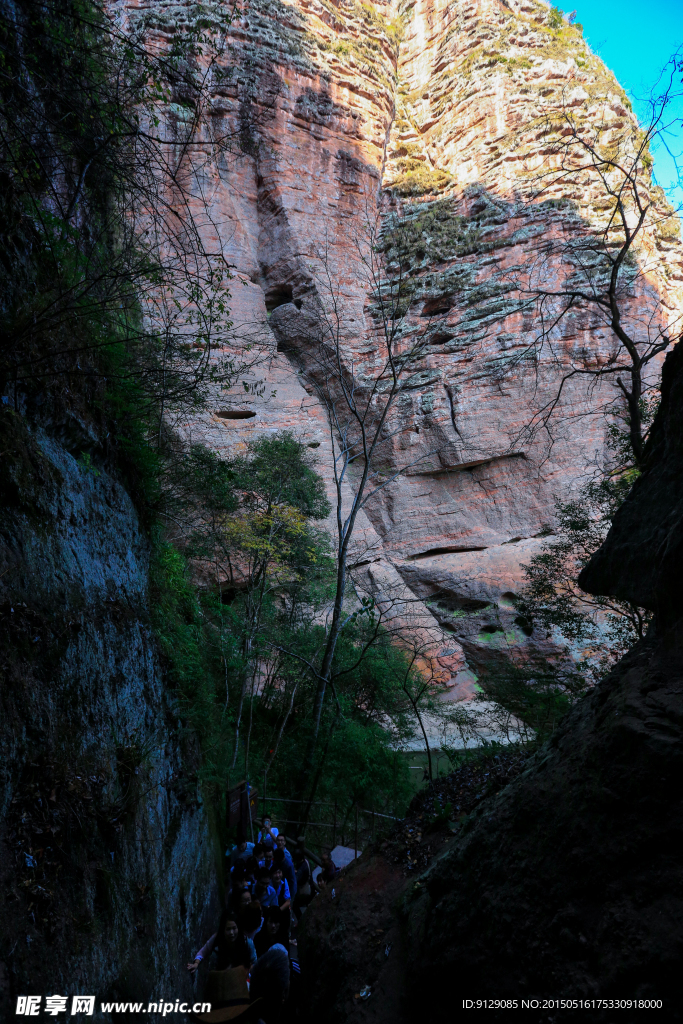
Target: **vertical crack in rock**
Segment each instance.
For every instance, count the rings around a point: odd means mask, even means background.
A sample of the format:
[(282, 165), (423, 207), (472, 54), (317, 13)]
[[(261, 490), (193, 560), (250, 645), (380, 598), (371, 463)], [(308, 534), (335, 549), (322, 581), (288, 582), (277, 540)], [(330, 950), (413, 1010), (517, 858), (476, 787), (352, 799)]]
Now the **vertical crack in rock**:
[[(249, 145), (233, 157), (216, 188), (215, 221), (224, 225), (230, 264), (236, 267), (231, 299), (237, 346), (248, 341), (264, 358), (254, 374), (264, 380), (264, 397), (249, 399), (255, 417), (203, 423), (207, 442), (226, 450), (261, 431), (291, 427), (319, 446), (320, 467), (330, 483), (328, 431), (321, 408), (295, 371), (312, 368), (311, 336), (315, 301), (324, 301), (326, 272), (334, 283), (348, 328), (344, 356), (348, 373), (373, 373), (378, 344), (370, 291), (359, 270), (356, 246), (371, 219), (380, 213), (390, 257), (405, 267), (406, 310), (400, 326), (402, 339), (428, 338), (416, 369), (417, 386), (395, 410), (392, 463), (414, 465), (368, 506), (362, 541), (375, 557), (400, 567), (416, 552), (440, 548), (483, 549), (479, 556), (453, 552), (438, 566), (421, 561), (421, 586), (477, 587), (488, 597), (516, 591), (523, 575), (520, 566), (541, 548), (556, 498), (570, 497), (588, 461), (602, 458), (605, 427), (604, 409), (613, 396), (604, 380), (590, 393), (577, 376), (567, 383), (557, 415), (548, 430), (528, 431), (537, 409), (551, 398), (565, 369), (587, 359), (602, 365), (612, 354), (611, 332), (584, 310), (564, 318), (551, 354), (534, 351), (535, 316), (513, 285), (522, 269), (558, 237), (580, 240), (602, 225), (608, 212), (597, 190), (568, 179), (557, 183), (539, 201), (529, 197), (534, 175), (548, 150), (542, 123), (565, 103), (588, 128), (603, 118), (607, 140), (638, 132), (628, 99), (610, 71), (590, 52), (576, 27), (549, 28), (547, 7), (535, 0), (415, 0), (414, 4), (252, 0), (233, 23), (230, 57), (237, 67), (219, 105), (226, 129), (253, 116)], [(638, 257), (649, 273), (629, 283), (631, 308), (661, 296), (664, 313), (674, 322), (683, 308), (683, 272), (680, 240), (662, 194), (650, 194), (662, 227), (645, 231)], [(548, 281), (576, 272), (576, 266), (549, 264)], [(525, 459), (502, 459), (500, 453), (518, 450), (523, 436)], [(401, 237), (394, 245), (389, 237), (396, 217), (402, 221)], [(530, 538), (524, 552), (507, 543), (518, 537)]]

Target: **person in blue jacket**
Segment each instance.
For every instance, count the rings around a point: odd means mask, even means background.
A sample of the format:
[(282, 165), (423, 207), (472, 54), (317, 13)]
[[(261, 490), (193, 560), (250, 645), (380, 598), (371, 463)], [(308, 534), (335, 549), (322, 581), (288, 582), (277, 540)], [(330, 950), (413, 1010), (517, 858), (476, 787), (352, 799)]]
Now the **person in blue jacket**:
[(274, 849), (279, 830), (273, 826), (270, 817), (264, 816), (262, 820), (262, 827), (258, 834), (257, 843), (262, 843), (266, 849)]
[(281, 847), (277, 847), (274, 853), (273, 866), (275, 868), (279, 867), (282, 871), (283, 876), (287, 881), (292, 899), (296, 897), (297, 888), (296, 871), (291, 856), (287, 850)]

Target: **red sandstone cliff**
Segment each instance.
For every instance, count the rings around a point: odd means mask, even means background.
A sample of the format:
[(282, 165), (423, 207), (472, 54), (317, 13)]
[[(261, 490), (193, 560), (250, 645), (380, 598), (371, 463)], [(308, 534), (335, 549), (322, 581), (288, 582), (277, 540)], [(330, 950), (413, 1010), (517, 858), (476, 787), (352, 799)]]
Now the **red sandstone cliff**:
[[(413, 462), (412, 469), (381, 493), (361, 527), (368, 582), (380, 593), (405, 584), (424, 602), (444, 591), (475, 617), (462, 627), (473, 660), (488, 615), (514, 633), (513, 597), (522, 564), (540, 547), (539, 534), (552, 519), (553, 498), (568, 495), (603, 448), (604, 406), (613, 396), (610, 384), (589, 391), (579, 377), (566, 386), (550, 432), (527, 430), (539, 407), (555, 392), (563, 370), (578, 358), (606, 360), (614, 344), (610, 331), (586, 313), (566, 318), (538, 359), (529, 358), (529, 341), (537, 325), (510, 283), (551, 239), (589, 235), (610, 215), (600, 190), (577, 174), (566, 176), (537, 196), (538, 174), (558, 158), (548, 123), (565, 109), (581, 124), (603, 124), (602, 144), (634, 145), (639, 131), (623, 89), (583, 42), (579, 28), (550, 26), (547, 7), (532, 0), (436, 0), (367, 4), (341, 0), (252, 0), (237, 7), (227, 61), (232, 73), (213, 93), (216, 130), (236, 133), (233, 153), (201, 186), (210, 203), (206, 234), (219, 244), (235, 274), (231, 285), (235, 343), (259, 358), (253, 374), (265, 382), (263, 398), (216, 402), (216, 414), (185, 426), (219, 450), (227, 450), (260, 431), (291, 427), (319, 448), (322, 472), (329, 474), (324, 412), (298, 372), (307, 362), (305, 322), (331, 278), (342, 302), (346, 327), (345, 356), (350, 373), (371, 373), (381, 341), (372, 313), (372, 293), (359, 269), (357, 248), (379, 212), (386, 226), (398, 214), (406, 224), (397, 258), (407, 266), (409, 304), (403, 336), (431, 330), (416, 386), (395, 410), (394, 464)], [(661, 224), (644, 232), (636, 257), (644, 273), (635, 276), (627, 300), (631, 309), (651, 308), (674, 327), (683, 305), (683, 261), (677, 226), (660, 194), (651, 191)], [(147, 17), (161, 41), (182, 30), (185, 8), (157, 2), (127, 8), (134, 17)], [(545, 280), (560, 280), (568, 268), (551, 259), (542, 266)], [(465, 664), (452, 643), (448, 674)], [(234, 410), (254, 416), (233, 420)]]

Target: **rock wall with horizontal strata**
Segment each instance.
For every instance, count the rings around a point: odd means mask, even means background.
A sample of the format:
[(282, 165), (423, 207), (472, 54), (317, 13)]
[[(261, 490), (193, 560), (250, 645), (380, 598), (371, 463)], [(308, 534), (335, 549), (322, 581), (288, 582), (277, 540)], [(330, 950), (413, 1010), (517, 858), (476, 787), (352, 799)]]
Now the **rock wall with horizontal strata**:
[[(262, 431), (290, 427), (318, 446), (321, 470), (331, 479), (324, 413), (299, 370), (312, 367), (305, 317), (329, 297), (328, 280), (344, 309), (346, 366), (360, 378), (371, 373), (382, 345), (370, 288), (358, 263), (358, 246), (379, 214), (388, 239), (398, 215), (402, 235), (387, 257), (404, 264), (409, 305), (402, 327), (402, 338), (428, 337), (416, 386), (403, 396), (394, 415), (393, 464), (414, 466), (370, 504), (362, 527), (364, 560), (382, 563), (382, 578), (426, 601), (445, 591), (460, 607), (475, 599), (481, 624), (510, 636), (509, 605), (521, 578), (520, 565), (538, 550), (553, 519), (554, 499), (569, 495), (604, 453), (604, 406), (615, 397), (609, 384), (589, 390), (579, 376), (568, 383), (548, 430), (529, 431), (568, 367), (583, 359), (603, 364), (613, 350), (612, 333), (586, 311), (567, 316), (538, 358), (530, 344), (538, 325), (513, 284), (552, 239), (586, 237), (603, 225), (609, 213), (601, 192), (573, 174), (534, 198), (539, 169), (557, 159), (547, 124), (564, 108), (581, 124), (602, 123), (605, 143), (639, 135), (625, 92), (572, 27), (551, 28), (546, 5), (528, 0), (417, 0), (413, 3), (364, 4), (349, 0), (254, 0), (239, 6), (232, 29), (231, 76), (214, 94), (215, 118), (242, 139), (211, 180), (211, 213), (233, 273), (232, 308), (237, 349), (249, 342), (254, 374), (265, 382), (263, 397), (236, 400), (253, 418), (233, 420), (217, 399), (215, 415), (188, 423), (185, 428), (225, 452)], [(660, 193), (651, 190), (661, 227), (644, 232), (629, 294), (629, 312), (656, 306), (658, 317), (675, 325), (681, 309), (683, 268), (678, 230)], [(182, 25), (183, 8), (156, 3), (127, 10), (153, 16), (160, 39)], [(568, 266), (555, 258), (541, 268), (544, 284), (566, 278)], [(445, 627), (457, 638), (461, 625), (441, 613)]]

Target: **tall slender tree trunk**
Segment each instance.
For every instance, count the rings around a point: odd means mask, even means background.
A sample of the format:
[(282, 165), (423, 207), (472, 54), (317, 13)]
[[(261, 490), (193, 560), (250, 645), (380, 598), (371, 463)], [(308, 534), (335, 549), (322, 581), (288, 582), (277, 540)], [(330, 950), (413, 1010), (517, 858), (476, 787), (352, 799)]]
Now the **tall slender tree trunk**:
[(415, 702), (411, 698), (411, 702), (422, 733), (428, 760), (428, 772), (430, 781), (433, 780), (432, 757), (431, 750), (421, 715)]
[(328, 754), (331, 741), (341, 716), (339, 709), (337, 709), (323, 751), (316, 768), (312, 783), (302, 816), (302, 823), (307, 823), (320, 780), (325, 762)]

